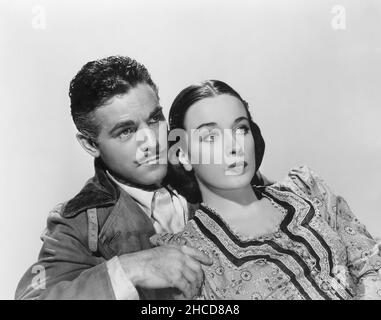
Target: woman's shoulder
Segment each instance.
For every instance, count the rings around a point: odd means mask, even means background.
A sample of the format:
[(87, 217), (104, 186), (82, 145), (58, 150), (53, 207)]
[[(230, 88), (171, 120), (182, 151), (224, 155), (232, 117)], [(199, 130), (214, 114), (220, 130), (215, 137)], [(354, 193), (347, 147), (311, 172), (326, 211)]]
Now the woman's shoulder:
[(292, 168), (287, 174), (287, 178), (292, 180), (295, 183), (303, 183), (304, 186), (310, 188), (317, 184), (320, 179), (313, 169), (306, 165), (301, 165), (303, 166), (297, 166)]
[(325, 183), (313, 169), (306, 165), (302, 165), (300, 166), (296, 166), (289, 170), (286, 176), (281, 180), (272, 185), (275, 187), (285, 187), (297, 192), (298, 193), (302, 192), (304, 195), (310, 196), (320, 194), (326, 192), (328, 188)]

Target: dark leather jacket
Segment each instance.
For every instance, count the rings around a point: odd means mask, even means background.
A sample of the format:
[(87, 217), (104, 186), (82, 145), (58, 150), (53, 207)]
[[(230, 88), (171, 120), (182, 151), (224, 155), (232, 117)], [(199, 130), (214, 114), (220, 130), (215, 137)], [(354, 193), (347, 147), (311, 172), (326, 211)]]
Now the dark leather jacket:
[[(106, 262), (114, 256), (146, 249), (152, 247), (148, 239), (156, 232), (150, 219), (127, 193), (114, 184), (106, 173), (105, 168), (101, 161), (95, 160), (95, 176), (89, 180), (83, 188), (74, 198), (67, 202), (56, 206), (50, 213), (47, 220), (47, 227), (41, 238), (43, 242), (38, 261), (29, 268), (20, 281), (15, 294), (16, 299), (115, 299), (107, 269)], [(137, 288), (141, 299), (150, 299), (163, 298), (163, 290), (149, 290), (141, 288)], [(189, 205), (189, 213), (194, 212), (196, 206)]]

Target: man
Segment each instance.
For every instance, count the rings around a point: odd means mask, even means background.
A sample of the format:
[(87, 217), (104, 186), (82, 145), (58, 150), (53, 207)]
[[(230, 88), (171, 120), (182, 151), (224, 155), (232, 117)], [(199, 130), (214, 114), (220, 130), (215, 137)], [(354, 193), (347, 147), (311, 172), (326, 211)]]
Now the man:
[(57, 206), (49, 215), (45, 232), (42, 236), (43, 244), (38, 261), (23, 276), (16, 291), (16, 299), (147, 299), (164, 298), (169, 291), (164, 288), (174, 288), (185, 298), (190, 299), (196, 294), (203, 277), (201, 265), (211, 263), (209, 258), (197, 249), (184, 246), (172, 246), (152, 248), (148, 238), (156, 232), (179, 232), (193, 210), (171, 187), (162, 188), (161, 184), (167, 172), (167, 126), (159, 103), (158, 90), (145, 67), (129, 57), (112, 56), (107, 58), (87, 63), (72, 80), (70, 86), (71, 111), (74, 122), (79, 132), (77, 138), (83, 149), (95, 158), (95, 175), (73, 199)]
[(46, 229), (42, 236), (43, 245), (37, 262), (29, 268), (19, 283), (15, 297), (19, 299), (160, 299), (177, 296), (188, 299), (196, 295), (203, 279), (201, 264), (210, 264), (211, 260), (199, 250), (185, 246), (167, 246), (152, 248), (148, 238), (158, 232), (177, 232), (183, 229), (185, 223), (191, 216), (197, 206), (189, 204), (171, 187), (162, 185), (167, 172), (167, 126), (159, 103), (158, 90), (145, 67), (129, 57), (112, 56), (107, 58), (86, 63), (70, 83), (71, 114), (78, 131), (77, 138), (84, 150), (95, 158), (95, 175), (74, 198), (54, 208), (48, 217)]

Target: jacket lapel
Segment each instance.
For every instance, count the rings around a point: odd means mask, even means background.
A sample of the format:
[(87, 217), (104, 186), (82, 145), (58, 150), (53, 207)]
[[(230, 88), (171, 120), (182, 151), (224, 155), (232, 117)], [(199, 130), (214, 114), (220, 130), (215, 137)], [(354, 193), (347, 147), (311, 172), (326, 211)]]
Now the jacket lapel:
[(121, 190), (120, 197), (100, 232), (99, 238), (108, 255), (114, 256), (146, 249), (152, 247), (149, 241), (149, 239), (155, 232), (152, 221), (150, 219), (131, 197), (123, 190)]

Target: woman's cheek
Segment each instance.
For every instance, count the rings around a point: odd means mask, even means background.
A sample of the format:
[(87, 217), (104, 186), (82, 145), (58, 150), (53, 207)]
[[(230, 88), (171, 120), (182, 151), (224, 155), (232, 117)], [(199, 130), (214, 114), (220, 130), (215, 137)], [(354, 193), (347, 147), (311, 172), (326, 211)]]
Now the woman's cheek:
[(200, 144), (195, 144), (192, 146), (191, 153), (191, 164), (194, 165), (200, 165), (221, 164), (222, 161), (220, 156), (218, 156), (221, 152), (221, 150), (213, 145), (204, 143), (198, 143)]
[(249, 135), (247, 135), (244, 145), (244, 152), (245, 158), (249, 160), (254, 161), (255, 157), (255, 153), (254, 140), (251, 134)]
[(209, 164), (199, 164), (201, 165), (196, 165), (194, 166), (194, 170), (199, 179), (205, 182), (210, 185), (216, 186), (221, 184), (222, 181), (223, 183), (225, 179), (225, 173), (223, 165)]

